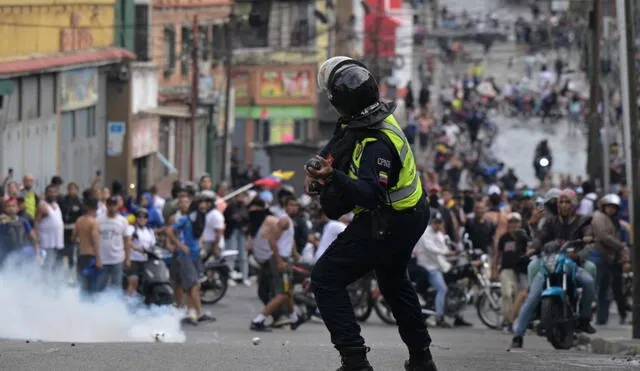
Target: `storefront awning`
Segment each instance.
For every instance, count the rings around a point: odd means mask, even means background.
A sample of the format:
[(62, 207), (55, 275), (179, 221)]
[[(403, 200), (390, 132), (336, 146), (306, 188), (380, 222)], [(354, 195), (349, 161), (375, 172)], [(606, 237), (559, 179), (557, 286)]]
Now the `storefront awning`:
[[(140, 110), (139, 112), (147, 114), (155, 115), (159, 116), (179, 118), (190, 118), (191, 114), (190, 107), (185, 105), (183, 106), (162, 106), (145, 108)], [(199, 107), (198, 112), (198, 117), (207, 116), (207, 111)]]
[(44, 72), (54, 70), (72, 69), (81, 66), (100, 64), (107, 64), (117, 62), (124, 59), (135, 59), (135, 54), (125, 49), (114, 47), (108, 47), (106, 48), (80, 51), (71, 53), (65, 53), (28, 56), (24, 58), (5, 61), (0, 61), (0, 76), (13, 76), (36, 72)]

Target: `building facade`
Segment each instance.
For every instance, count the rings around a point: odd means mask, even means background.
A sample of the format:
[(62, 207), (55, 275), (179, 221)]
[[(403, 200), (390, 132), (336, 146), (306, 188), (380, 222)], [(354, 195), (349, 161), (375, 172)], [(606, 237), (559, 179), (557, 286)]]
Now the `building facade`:
[[(31, 173), (36, 181), (36, 186), (40, 191), (48, 184), (53, 175), (60, 175), (67, 181), (76, 181), (81, 187), (88, 186), (100, 171), (106, 179), (128, 181), (126, 176), (122, 177), (118, 157), (108, 158), (107, 152), (118, 153), (126, 139), (126, 125), (130, 111), (129, 96), (128, 61), (134, 57), (133, 53), (114, 46), (114, 12), (115, 4), (113, 0), (68, 0), (63, 4), (53, 0), (42, 0), (36, 4), (5, 0), (0, 6), (3, 21), (0, 26), (0, 96), (0, 173), (6, 174), (12, 168), (16, 178)], [(109, 135), (108, 128), (119, 129), (117, 134)]]
[[(157, 179), (161, 171), (168, 176), (177, 171), (177, 177), (183, 180), (198, 178), (203, 173), (215, 173), (214, 164), (221, 160), (213, 154), (218, 150), (213, 144), (221, 142), (215, 139), (221, 136), (223, 125), (223, 114), (225, 85), (226, 81), (223, 64), (226, 55), (225, 26), (229, 19), (233, 2), (229, 0), (153, 0), (151, 4), (153, 24), (150, 43), (150, 58), (156, 68), (156, 76), (158, 83), (158, 107), (141, 109), (141, 113), (158, 115), (158, 140), (157, 151), (160, 155), (163, 170), (159, 170), (160, 166), (154, 166)], [(197, 63), (197, 108), (194, 112), (191, 105), (194, 85), (194, 71)]]
[(318, 17), (317, 13), (326, 14), (326, 0), (272, 1), (237, 2), (235, 9), (234, 49), (232, 82), (235, 93), (235, 118), (233, 125), (232, 145), (238, 149), (239, 160), (247, 164), (259, 166), (263, 173), (272, 171), (268, 148), (272, 146), (295, 145), (307, 143), (316, 143), (319, 138), (317, 111), (318, 97), (316, 78), (318, 64), (325, 59), (330, 52), (329, 36), (331, 27), (327, 18)]

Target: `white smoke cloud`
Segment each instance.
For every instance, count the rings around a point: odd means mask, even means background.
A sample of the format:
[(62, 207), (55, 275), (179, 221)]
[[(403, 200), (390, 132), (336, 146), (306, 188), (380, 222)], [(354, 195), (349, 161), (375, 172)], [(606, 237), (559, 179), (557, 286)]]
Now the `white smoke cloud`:
[(10, 259), (4, 262), (0, 275), (0, 316), (3, 320), (0, 326), (0, 338), (31, 340), (69, 342), (151, 342), (160, 340), (164, 342), (183, 342), (187, 339), (181, 328), (181, 320), (184, 316), (185, 312), (170, 306), (164, 307), (135, 305), (121, 293), (109, 292), (89, 298), (80, 294), (79, 289), (68, 285), (68, 272), (58, 274), (48, 271), (44, 271), (36, 265), (23, 266), (18, 268)]

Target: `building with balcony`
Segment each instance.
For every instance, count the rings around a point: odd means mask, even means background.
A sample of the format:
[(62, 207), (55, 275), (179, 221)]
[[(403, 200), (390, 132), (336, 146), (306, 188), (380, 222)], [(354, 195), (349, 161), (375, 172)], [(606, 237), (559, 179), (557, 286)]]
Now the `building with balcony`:
[[(196, 178), (205, 172), (215, 176), (219, 173), (220, 152), (223, 141), (219, 139), (223, 130), (226, 81), (224, 63), (226, 54), (225, 31), (232, 8), (233, 0), (151, 0), (150, 16), (146, 20), (150, 24), (148, 41), (136, 42), (148, 46), (146, 61), (154, 66), (157, 83), (157, 105), (141, 108), (139, 117), (158, 116), (158, 144), (142, 152), (148, 153), (150, 149), (157, 149), (153, 165), (139, 160), (136, 165), (138, 172), (148, 172), (142, 178), (155, 182), (165, 180), (175, 172), (177, 177), (183, 180)], [(193, 89), (196, 63), (198, 86), (195, 95)], [(193, 96), (197, 96), (197, 109), (193, 112), (191, 104)], [(137, 39), (142, 39), (143, 35), (136, 35)]]
[(232, 132), (232, 145), (238, 148), (239, 160), (258, 166), (265, 173), (271, 171), (272, 166), (269, 149), (280, 146), (305, 145), (318, 141), (316, 76), (318, 64), (326, 58), (328, 51), (328, 21), (316, 14), (325, 10), (327, 0), (310, 0), (288, 1), (267, 0), (261, 1), (238, 1), (235, 6), (233, 70), (232, 80), (235, 94), (234, 126)]
[(43, 190), (53, 175), (59, 174), (67, 181), (75, 181), (83, 188), (91, 183), (97, 171), (101, 171), (107, 179), (126, 181), (119, 163), (127, 136), (126, 125), (130, 113), (129, 96), (128, 61), (134, 58), (134, 53), (114, 46), (115, 0), (43, 0), (36, 3), (13, 0), (0, 2), (0, 34), (3, 40), (0, 47), (0, 173), (5, 174), (12, 168), (16, 177), (33, 174), (38, 190)]

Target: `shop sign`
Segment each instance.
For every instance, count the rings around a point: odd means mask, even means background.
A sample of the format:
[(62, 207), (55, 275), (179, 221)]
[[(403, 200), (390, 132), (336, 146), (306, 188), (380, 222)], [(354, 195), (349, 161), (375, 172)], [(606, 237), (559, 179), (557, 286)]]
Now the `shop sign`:
[(316, 112), (314, 106), (270, 106), (266, 107), (252, 106), (236, 106), (235, 111), (235, 117), (238, 119), (283, 119), (287, 118), (298, 119), (312, 119), (316, 118)]
[(98, 71), (94, 68), (73, 70), (60, 73), (60, 107), (62, 111), (74, 110), (94, 105), (98, 99)]
[(134, 122), (131, 134), (131, 157), (134, 159), (149, 155), (158, 151), (159, 131), (159, 123), (157, 118), (149, 118), (138, 120)]
[(250, 75), (246, 72), (232, 72), (232, 83), (235, 90), (235, 95), (236, 99), (241, 99), (249, 97)]
[(125, 122), (117, 121), (112, 121), (107, 123), (107, 155), (110, 157), (117, 157), (122, 155), (124, 146), (124, 138), (126, 130)]
[(262, 71), (259, 76), (259, 93), (261, 98), (308, 98), (312, 96), (312, 77), (310, 71)]

